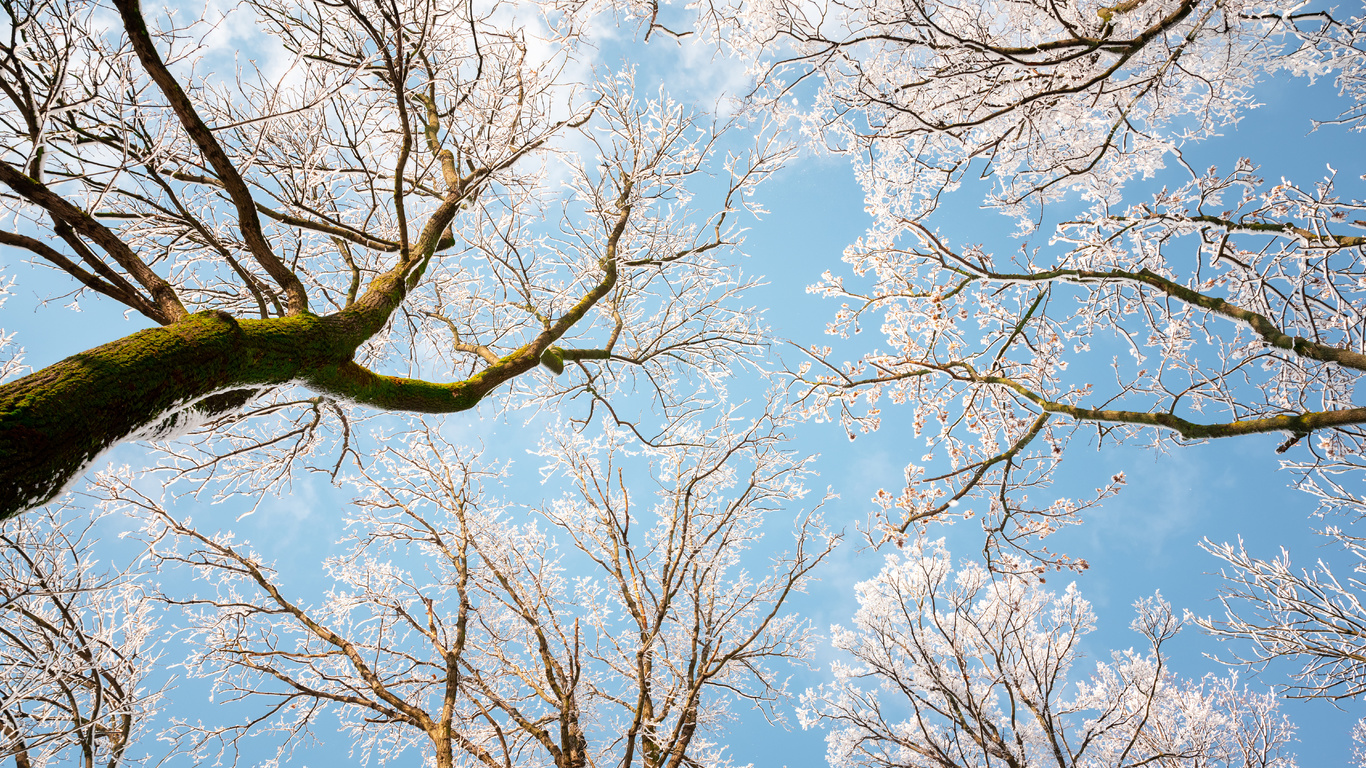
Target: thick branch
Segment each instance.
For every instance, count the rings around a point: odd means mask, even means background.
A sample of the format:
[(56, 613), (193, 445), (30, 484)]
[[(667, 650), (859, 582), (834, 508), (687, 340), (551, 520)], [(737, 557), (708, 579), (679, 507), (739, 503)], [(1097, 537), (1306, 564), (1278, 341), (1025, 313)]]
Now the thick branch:
[(169, 326), (146, 330), (73, 356), (16, 381), (0, 385), (0, 499), (0, 520), (49, 500), (103, 452), (129, 437), (171, 427), (187, 418), (198, 401), (224, 391), (257, 384), (278, 384), (293, 380), (310, 360), (335, 358), (344, 352), (326, 348), (323, 335), (294, 318), (237, 322), (225, 313), (201, 313)]
[(581, 319), (616, 284), (615, 244), (624, 229), (630, 206), (625, 206), (608, 248), (604, 276), (574, 307), (531, 341), (464, 381), (446, 384), (379, 375), (351, 361), (356, 348), (381, 329), (402, 295), (407, 278), (402, 265), (377, 278), (361, 302), (326, 318), (305, 313), (283, 318), (239, 321), (222, 312), (198, 313), (168, 327), (146, 330), (71, 357), (31, 375), (0, 386), (0, 499), (0, 520), (49, 500), (106, 450), (127, 439), (164, 433), (205, 412), (240, 406), (242, 397), (223, 402), (211, 399), (224, 393), (300, 381), (320, 392), (381, 409), (446, 414), (471, 408), (497, 386), (535, 368), (548, 348)]
[(167, 99), (186, 131), (213, 168), (237, 209), (239, 228), (249, 249), (257, 261), (287, 293), (290, 314), (296, 314), (308, 311), (307, 298), (302, 284), (297, 277), (273, 252), (262, 231), (254, 200), (245, 182), (210, 130), (200, 117), (191, 101), (159, 56), (138, 4), (138, 0), (115, 0), (114, 5), (118, 10), (131, 43), (140, 61)]
[(351, 361), (342, 362), (310, 372), (306, 382), (310, 388), (346, 400), (380, 409), (420, 413), (450, 413), (470, 409), (497, 386), (535, 367), (537, 360), (524, 348), (466, 380), (452, 383), (440, 383), (378, 374)]
[(1066, 415), (1078, 420), (1132, 424), (1167, 428), (1177, 432), (1187, 439), (1209, 439), (1275, 432), (1289, 432), (1295, 434), (1306, 434), (1321, 429), (1366, 423), (1366, 408), (1359, 408), (1290, 414), (1222, 423), (1204, 424), (1189, 421), (1169, 413), (1086, 408), (1050, 400), (1010, 378), (995, 376), (979, 376), (964, 364), (967, 374), (958, 376), (964, 380), (1006, 386), (1037, 405), (1046, 412)]
[(185, 316), (187, 312), (170, 284), (159, 276), (149, 267), (112, 231), (73, 204), (44, 185), (24, 175), (5, 162), (0, 162), (0, 181), (20, 196), (43, 209), (60, 225), (68, 226), (100, 247), (153, 296), (161, 315), (157, 320), (163, 323), (175, 322)]
[(163, 324), (169, 322), (156, 306), (127, 283), (116, 284), (103, 280), (98, 276), (87, 271), (58, 251), (39, 240), (15, 233), (0, 231), (0, 244), (26, 249), (40, 256), (67, 273), (71, 275), (88, 288), (135, 309), (153, 321)]
[(1318, 233), (1290, 224), (1263, 222), (1250, 222), (1242, 223), (1208, 215), (1191, 216), (1191, 220), (1214, 224), (1229, 230), (1244, 230), (1256, 232), (1274, 232), (1289, 235), (1293, 234), (1301, 238), (1312, 247), (1331, 247), (1340, 248), (1359, 247), (1366, 244), (1366, 237), (1339, 235), (1328, 233)]
[(610, 351), (605, 349), (564, 349), (557, 346), (551, 346), (541, 356), (540, 361), (557, 376), (563, 373), (566, 361), (591, 360), (589, 359), (606, 360), (613, 358)]

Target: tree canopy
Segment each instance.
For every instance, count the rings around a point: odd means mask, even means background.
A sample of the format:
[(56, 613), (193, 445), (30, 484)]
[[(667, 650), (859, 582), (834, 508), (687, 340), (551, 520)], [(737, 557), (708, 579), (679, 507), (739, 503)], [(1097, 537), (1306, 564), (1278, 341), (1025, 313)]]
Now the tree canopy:
[[(156, 326), (76, 355), (0, 387), (0, 516), (48, 501), (103, 451), (128, 438), (181, 433), (209, 422), (207, 433), (221, 437), (241, 412), (303, 409), (306, 433), (325, 417), (346, 420), (350, 406), (423, 413), (466, 411), (498, 387), (542, 365), (556, 373), (577, 369), (560, 391), (602, 398), (639, 375), (667, 411), (688, 398), (679, 382), (693, 375), (704, 384), (754, 352), (758, 328), (731, 296), (745, 282), (725, 253), (738, 243), (733, 215), (749, 206), (754, 187), (780, 165), (788, 150), (759, 124), (752, 145), (718, 157), (717, 142), (733, 125), (660, 96), (637, 96), (631, 74), (581, 72), (582, 13), (538, 6), (480, 8), (472, 4), (260, 3), (246, 9), (284, 65), (246, 75), (197, 64), (207, 51), (186, 41), (208, 22), (149, 24), (138, 3), (61, 2), (10, 3), (11, 34), (4, 50), (5, 123), (0, 174), (10, 219), (1, 241), (67, 273), (77, 286), (143, 315)], [(695, 207), (693, 180), (715, 174), (728, 179)]]
[[(808, 77), (821, 83), (805, 119), (822, 138), (852, 158), (874, 224), (844, 255), (849, 274), (831, 269), (812, 289), (843, 302), (830, 328), (839, 339), (876, 327), (882, 343), (869, 351), (813, 344), (809, 363), (793, 372), (806, 409), (844, 422), (851, 436), (879, 428), (883, 400), (913, 410), (915, 428), (935, 450), (907, 466), (907, 487), (880, 497), (882, 537), (902, 540), (919, 523), (952, 515), (961, 501), (981, 499), (989, 558), (1023, 557), (1046, 566), (1085, 566), (1040, 541), (1118, 489), (1119, 475), (1091, 498), (1026, 501), (1031, 489), (1046, 486), (1066, 444), (1084, 427), (1111, 441), (1136, 440), (1155, 447), (1265, 433), (1285, 435), (1280, 451), (1326, 510), (1361, 507), (1358, 464), (1366, 410), (1353, 397), (1366, 363), (1362, 321), (1360, 202), (1340, 197), (1337, 170), (1303, 169), (1313, 178), (1270, 184), (1258, 176), (1256, 157), (1222, 168), (1200, 164), (1202, 142), (1230, 129), (1255, 102), (1256, 85), (1278, 71), (1337, 78), (1344, 110), (1323, 120), (1360, 128), (1361, 19), (1293, 3), (1183, 2), (953, 4), (868, 2), (809, 14), (797, 3), (765, 4), (768, 31), (791, 43), (765, 72), (781, 95)], [(1022, 242), (976, 240), (977, 234), (940, 228), (936, 214), (972, 176), (985, 180), (984, 208), (1015, 218)], [(1185, 177), (1160, 189), (1144, 189), (1143, 180), (1168, 166)], [(943, 472), (927, 468), (947, 457)]]
[[(724, 766), (733, 707), (826, 730), (830, 765), (1293, 765), (1293, 727), (1272, 695), (1229, 676), (1179, 676), (1167, 659), (1178, 628), (1192, 624), (1228, 642), (1221, 661), (1259, 671), (1292, 661), (1290, 695), (1352, 702), (1361, 695), (1363, 461), (1366, 247), (1354, 155), (1268, 183), (1253, 151), (1226, 165), (1202, 160), (1280, 75), (1333, 81), (1340, 108), (1305, 128), (1364, 129), (1363, 15), (1286, 0), (734, 1), (709, 3), (398, 0), (244, 0), (221, 15), (121, 0), (5, 0), (9, 29), (0, 44), (0, 245), (63, 278), (73, 300), (116, 305), (145, 327), (31, 372), (0, 330), (0, 578), (0, 740), (24, 768), (79, 755), (88, 764), (124, 765), (153, 730), (174, 754), (235, 762), (247, 735), (273, 736), (278, 763), (335, 720), (359, 759), (386, 761), (417, 751), (433, 765)], [(1062, 461), (1086, 440), (1168, 449), (1271, 433), (1292, 480), (1340, 523), (1324, 530), (1349, 561), (1305, 569), (1216, 540), (1203, 545), (1223, 567), (1222, 617), (1178, 616), (1159, 594), (1136, 604), (1144, 648), (1084, 666), (1079, 649), (1097, 621), (1076, 586), (1046, 592), (1050, 570), (1085, 571), (1086, 553), (1047, 538), (1117, 495), (1127, 478), (1106, 472), (1092, 495), (1054, 486)], [(763, 281), (740, 268), (745, 236), (783, 172), (846, 160), (861, 188), (867, 231), (811, 274), (809, 292), (834, 301), (826, 336), (786, 338), (752, 302)], [(295, 594), (299, 573), (195, 509), (239, 496), (245, 516), (313, 471), (350, 493), (343, 536), (321, 557), (313, 596)], [(829, 501), (807, 498), (819, 465), (791, 446), (807, 422), (837, 422), (851, 440), (891, 428), (905, 481), (845, 505), (827, 529)], [(851, 509), (872, 508), (856, 560), (886, 564), (857, 587), (826, 651), (793, 606), (829, 561)], [(178, 668), (250, 717), (210, 723), (164, 710), (166, 662), (152, 639), (164, 626), (186, 646)], [(663, 50), (710, 58), (725, 80), (702, 100), (659, 74)], [(523, 417), (516, 446), (462, 431), (483, 403)], [(935, 532), (963, 518), (980, 524), (981, 563), (954, 564)], [(113, 520), (131, 557), (106, 570), (86, 533)], [(152, 469), (98, 466), (106, 452), (127, 441), (150, 442)], [(814, 659), (831, 674), (798, 696), (785, 675)], [(540, 483), (508, 463), (530, 444)], [(244, 51), (236, 60), (222, 46), (230, 25)]]

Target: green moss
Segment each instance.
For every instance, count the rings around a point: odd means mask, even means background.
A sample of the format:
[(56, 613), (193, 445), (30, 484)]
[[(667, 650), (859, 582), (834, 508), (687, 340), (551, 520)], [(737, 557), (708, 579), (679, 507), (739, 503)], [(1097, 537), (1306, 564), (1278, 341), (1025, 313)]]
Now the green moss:
[(240, 405), (249, 386), (279, 384), (298, 378), (303, 370), (349, 358), (352, 350), (329, 339), (329, 329), (323, 319), (313, 315), (240, 322), (223, 312), (204, 312), (191, 315), (173, 325), (145, 330), (70, 357), (22, 379), (0, 386), (0, 519), (48, 500), (99, 454), (147, 426), (163, 420), (166, 413), (194, 401), (236, 390), (239, 394), (202, 407)]
[(150, 427), (170, 427), (184, 417), (186, 407), (202, 413), (218, 413), (243, 406), (259, 389), (300, 380), (320, 393), (382, 409), (445, 414), (472, 408), (494, 388), (543, 362), (559, 374), (566, 360), (608, 354), (552, 348), (539, 356), (528, 344), (465, 381), (444, 384), (379, 375), (351, 361), (356, 347), (382, 326), (387, 298), (372, 298), (370, 302), (325, 317), (307, 313), (281, 318), (239, 320), (219, 310), (193, 314), (172, 325), (145, 330), (70, 357), (33, 374), (0, 386), (0, 520), (48, 501), (104, 451)]
[(566, 368), (562, 351), (557, 347), (552, 346), (544, 351), (540, 358), (540, 362), (557, 376), (562, 374)]

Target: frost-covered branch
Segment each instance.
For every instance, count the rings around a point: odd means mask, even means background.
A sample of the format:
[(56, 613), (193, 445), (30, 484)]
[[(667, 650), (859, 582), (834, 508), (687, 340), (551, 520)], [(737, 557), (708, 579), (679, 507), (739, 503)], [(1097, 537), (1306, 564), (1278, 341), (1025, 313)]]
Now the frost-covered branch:
[(92, 552), (98, 520), (71, 508), (51, 508), (6, 523), (0, 531), (0, 755), (25, 768), (54, 765), (119, 766), (137, 761), (132, 745), (146, 730), (162, 698), (150, 679), (159, 654), (152, 636), (159, 630), (152, 606), (133, 573), (97, 567)]
[(1366, 559), (1366, 546), (1360, 538), (1332, 528), (1326, 534), (1358, 562), (1349, 577), (1338, 576), (1320, 559), (1313, 569), (1293, 569), (1287, 551), (1268, 561), (1251, 556), (1242, 545), (1203, 543), (1202, 547), (1225, 563), (1222, 573), (1225, 581), (1219, 597), (1226, 615), (1221, 619), (1203, 619), (1200, 624), (1212, 634), (1235, 642), (1229, 644), (1229, 661), (1259, 668), (1274, 660), (1285, 660), (1300, 667), (1293, 677), (1300, 683), (1289, 691), (1293, 697), (1348, 699), (1366, 694), (1366, 609), (1362, 608), (1366, 588), (1361, 579)]

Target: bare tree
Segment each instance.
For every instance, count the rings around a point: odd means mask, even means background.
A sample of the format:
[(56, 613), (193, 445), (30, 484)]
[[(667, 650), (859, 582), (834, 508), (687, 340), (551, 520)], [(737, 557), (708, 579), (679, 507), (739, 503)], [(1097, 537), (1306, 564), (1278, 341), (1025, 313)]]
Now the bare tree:
[(807, 652), (809, 627), (786, 611), (786, 602), (835, 544), (813, 511), (797, 519), (794, 542), (760, 570), (750, 570), (765, 516), (799, 499), (806, 463), (786, 453), (770, 417), (742, 430), (725, 417), (711, 430), (688, 425), (696, 443), (636, 452), (634, 438), (612, 430), (596, 442), (571, 429), (550, 437), (545, 449), (576, 490), (541, 511), (540, 520), (523, 520), (484, 489), (502, 468), (472, 466), (430, 427), (387, 441), (373, 472), (363, 475), (344, 553), (325, 563), (335, 586), (318, 605), (294, 599), (279, 573), (230, 534), (200, 532), (112, 474), (99, 481), (111, 504), (134, 505), (147, 515), (153, 555), (163, 572), (186, 566), (203, 580), (203, 595), (166, 594), (160, 599), (189, 613), (196, 653), (188, 668), (214, 680), (216, 700), (254, 706), (257, 713), (237, 727), (181, 722), (172, 731), (192, 754), (230, 750), (250, 731), (274, 732), (283, 757), (327, 709), (335, 710), (359, 752), (387, 760), (415, 748), (439, 766), (606, 765), (659, 767), (726, 765), (724, 747), (711, 739), (725, 725), (728, 700), (766, 705), (785, 693), (775, 662), (802, 659)]
[(1160, 595), (1139, 601), (1133, 627), (1148, 644), (1148, 652), (1116, 651), (1087, 678), (1076, 679), (1082, 638), (1093, 629), (1095, 617), (1073, 584), (1059, 596), (1045, 591), (1036, 579), (994, 575), (977, 563), (966, 563), (955, 571), (941, 543), (920, 542), (907, 548), (904, 557), (891, 556), (878, 577), (857, 586), (859, 607), (852, 627), (832, 629), (834, 645), (851, 656), (834, 667), (836, 682), (804, 694), (804, 723), (828, 727), (829, 763), (833, 766), (934, 766), (938, 768), (980, 766), (1106, 766), (1294, 766), (1287, 749), (1295, 728), (1277, 710), (1277, 696), (1241, 689), (1235, 679), (1180, 680), (1168, 668), (1162, 647), (1181, 627)]
[[(605, 398), (640, 375), (669, 406), (751, 353), (758, 341), (754, 319), (733, 301), (748, 282), (722, 259), (738, 241), (734, 215), (750, 206), (752, 190), (786, 155), (760, 126), (754, 146), (720, 153), (716, 143), (728, 126), (699, 119), (665, 97), (637, 100), (630, 76), (592, 77), (591, 46), (580, 45), (594, 11), (555, 4), (390, 3), (253, 0), (236, 10), (262, 31), (257, 69), (224, 68), (220, 51), (191, 42), (211, 33), (210, 23), (148, 19), (136, 0), (19, 0), (4, 5), (10, 30), (0, 45), (0, 182), (6, 220), (0, 242), (72, 277), (75, 292), (117, 302), (157, 325), (0, 385), (0, 517), (48, 500), (105, 449), (127, 438), (178, 434), (196, 426), (209, 435), (176, 459), (181, 469), (211, 475), (226, 471), (219, 459), (261, 454), (260, 462), (228, 472), (257, 491), (279, 480), (302, 458), (330, 448), (339, 463), (352, 448), (353, 407), (427, 413), (461, 412), (539, 365), (575, 376), (553, 392)], [(693, 178), (724, 178), (709, 214), (691, 208)], [(674, 390), (672, 379), (697, 377)]]
[[(830, 329), (839, 340), (876, 328), (876, 344), (804, 345), (810, 361), (791, 372), (808, 413), (841, 421), (851, 437), (880, 428), (883, 407), (905, 406), (931, 450), (907, 463), (905, 487), (879, 493), (875, 540), (905, 540), (927, 521), (954, 515), (977, 516), (988, 534), (985, 555), (998, 567), (1009, 554), (1027, 554), (1042, 566), (1085, 567), (1085, 562), (1050, 552), (1040, 540), (1119, 488), (1122, 474), (1101, 485), (1094, 496), (1060, 500), (1044, 491), (1070, 439), (1088, 426), (1100, 440), (1135, 440), (1158, 447), (1229, 437), (1281, 432), (1286, 461), (1327, 507), (1359, 508), (1364, 409), (1353, 397), (1366, 363), (1361, 287), (1361, 203), (1340, 197), (1336, 170), (1316, 181), (1265, 183), (1250, 160), (1221, 171), (1191, 162), (1196, 144), (1242, 114), (1262, 77), (1281, 68), (1315, 76), (1335, 75), (1346, 98), (1361, 96), (1362, 22), (1283, 3), (1165, 0), (996, 3), (803, 3), (771, 0), (713, 12), (733, 25), (732, 39), (766, 56), (764, 99), (798, 116), (853, 162), (875, 223), (844, 255), (851, 274), (828, 271), (812, 290), (842, 302)], [(971, 173), (991, 182), (985, 206), (1015, 217), (1025, 240), (1002, 248), (979, 242), (977, 233), (939, 231), (935, 211)], [(1156, 194), (1134, 195), (1132, 181), (1166, 166), (1180, 178)], [(1358, 126), (1361, 105), (1354, 101), (1338, 120)]]
[(128, 570), (98, 569), (92, 553), (96, 521), (81, 509), (78, 517), (69, 509), (50, 508), (6, 523), (0, 531), (0, 682), (0, 757), (12, 758), (18, 768), (74, 764), (86, 767), (123, 765), (131, 761), (130, 746), (145, 729), (161, 698), (148, 680), (158, 656), (149, 639), (158, 627), (152, 607)]

